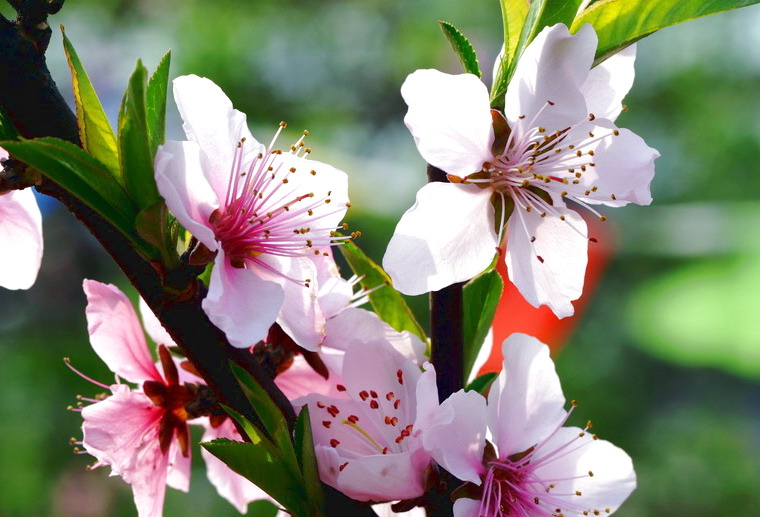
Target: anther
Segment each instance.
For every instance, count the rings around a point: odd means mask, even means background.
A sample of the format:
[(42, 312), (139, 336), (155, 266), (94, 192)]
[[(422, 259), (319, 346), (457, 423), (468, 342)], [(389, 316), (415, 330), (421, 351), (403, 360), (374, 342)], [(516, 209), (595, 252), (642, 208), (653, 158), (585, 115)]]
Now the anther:
[(330, 445), (334, 448), (336, 448), (340, 443), (338, 440), (333, 438), (333, 439), (330, 440)]

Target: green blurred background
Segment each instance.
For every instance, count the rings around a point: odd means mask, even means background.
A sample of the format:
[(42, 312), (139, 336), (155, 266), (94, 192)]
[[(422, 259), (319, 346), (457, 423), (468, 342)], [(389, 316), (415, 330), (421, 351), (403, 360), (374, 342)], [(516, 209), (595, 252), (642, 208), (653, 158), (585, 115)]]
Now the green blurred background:
[[(616, 232), (617, 252), (581, 323), (557, 359), (566, 395), (582, 401), (578, 421), (593, 417), (598, 433), (629, 451), (639, 474), (639, 488), (617, 515), (624, 517), (659, 515), (701, 517), (757, 515), (760, 507), (760, 306), (760, 165), (760, 7), (751, 7), (663, 31), (640, 42), (636, 83), (618, 125), (631, 128), (662, 153), (653, 187), (654, 206), (621, 208), (608, 213)], [(379, 261), (398, 216), (412, 204), (417, 187), (424, 183), (423, 164), (402, 121), (405, 109), (398, 90), (406, 75), (417, 68), (433, 67), (456, 74), (460, 69), (435, 21), (451, 21), (472, 38), (487, 76), (500, 43), (499, 6), (495, 0), (344, 1), (268, 0), (227, 2), (123, 0), (70, 0), (52, 22), (64, 24), (113, 119), (130, 71), (139, 56), (152, 68), (166, 49), (173, 49), (172, 75), (194, 73), (212, 78), (249, 117), (254, 133), (265, 141), (281, 119), (290, 122), (293, 137), (308, 127), (314, 157), (349, 171), (353, 206), (352, 227), (363, 231), (360, 243)], [(44, 200), (46, 253), (38, 284), (28, 292), (0, 291), (0, 516), (135, 516), (129, 487), (103, 469), (87, 472), (88, 457), (73, 455), (67, 439), (79, 435), (80, 415), (64, 410), (80, 394), (91, 395), (95, 388), (64, 368), (62, 356), (96, 379), (109, 380), (109, 374), (88, 346), (81, 281), (85, 276), (126, 286), (123, 278), (95, 241), (52, 201)], [(166, 515), (236, 515), (235, 509), (215, 495), (196, 453), (191, 494), (167, 491)], [(72, 97), (57, 28), (47, 58), (62, 91)], [(179, 118), (171, 105), (169, 137), (180, 137)], [(251, 507), (250, 515), (269, 515), (266, 507)]]

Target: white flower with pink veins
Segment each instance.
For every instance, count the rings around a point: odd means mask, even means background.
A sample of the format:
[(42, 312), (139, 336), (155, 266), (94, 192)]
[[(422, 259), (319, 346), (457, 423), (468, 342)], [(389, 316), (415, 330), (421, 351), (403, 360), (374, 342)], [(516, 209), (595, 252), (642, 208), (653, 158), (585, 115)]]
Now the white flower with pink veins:
[(211, 321), (225, 332), (231, 344), (238, 347), (248, 347), (266, 337), (269, 328), (276, 320), (299, 345), (314, 351), (323, 339), (324, 317), (316, 301), (315, 268), (308, 255), (318, 249), (341, 241), (333, 233), (339, 227), (348, 205), (347, 174), (329, 165), (307, 159), (310, 149), (306, 148), (302, 137), (284, 152), (274, 147), (284, 122), (268, 147), (256, 141), (247, 127), (245, 114), (233, 109), (231, 102), (218, 86), (208, 79), (190, 75), (177, 78), (173, 83), (174, 97), (183, 120), (187, 141), (171, 141), (160, 147), (155, 160), (156, 183), (170, 210), (190, 233), (216, 256), (208, 294), (201, 305)]
[[(31, 188), (0, 193), (0, 287), (8, 289), (28, 289), (34, 284), (40, 267), (43, 251), (42, 226), (42, 218)], [(0, 160), (8, 158), (8, 153), (0, 147)]]
[[(584, 429), (564, 426), (572, 411), (564, 411), (565, 399), (547, 346), (525, 334), (513, 334), (503, 344), (503, 370), (490, 389), (488, 401), (475, 391), (454, 393), (436, 409), (422, 438), (424, 447), (442, 467), (458, 478), (471, 484), (454, 503), (454, 517), (558, 517), (580, 517), (612, 514), (636, 488), (636, 478), (630, 457), (621, 449), (589, 432), (590, 421)], [(486, 436), (493, 443), (487, 447)]]
[(400, 90), (409, 107), (405, 120), (425, 161), (447, 173), (452, 183), (429, 183), (418, 191), (416, 203), (401, 217), (382, 263), (399, 291), (412, 295), (432, 291), (476, 276), (490, 264), (506, 230), (506, 258), (510, 279), (533, 306), (548, 305), (559, 318), (573, 315), (572, 301), (581, 296), (587, 259), (588, 237), (585, 221), (566, 204), (566, 199), (604, 219), (591, 205), (621, 206), (630, 203), (645, 205), (651, 202), (649, 186), (654, 174), (654, 161), (660, 154), (632, 132), (613, 125), (622, 108), (621, 102), (633, 83), (635, 47), (631, 46), (592, 69), (598, 39), (591, 25), (585, 25), (573, 36), (562, 23), (543, 30), (522, 54), (506, 93), (504, 114), (490, 109), (488, 92), (484, 84), (473, 74), (450, 75), (434, 70), (418, 70), (409, 76)]

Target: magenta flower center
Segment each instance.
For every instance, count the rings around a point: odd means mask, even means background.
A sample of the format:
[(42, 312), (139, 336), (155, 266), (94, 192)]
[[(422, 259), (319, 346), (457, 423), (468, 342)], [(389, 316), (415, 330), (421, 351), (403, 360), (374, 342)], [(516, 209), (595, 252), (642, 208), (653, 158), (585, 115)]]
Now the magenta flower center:
[[(263, 255), (283, 257), (302, 257), (306, 251), (336, 244), (346, 238), (335, 236), (336, 227), (320, 227), (320, 220), (339, 211), (345, 207), (330, 208), (332, 191), (319, 189), (318, 183), (303, 175), (317, 176), (318, 172), (307, 167), (308, 161), (291, 159), (303, 153), (308, 154), (311, 150), (303, 147), (303, 136), (287, 153), (269, 148), (251, 158), (246, 156), (246, 144), (244, 138), (237, 144), (225, 200), (221, 206), (212, 214), (209, 221), (222, 248), (234, 267), (245, 267), (246, 262), (252, 262), (280, 276), (285, 276), (262, 259)], [(285, 126), (282, 124), (272, 144)]]

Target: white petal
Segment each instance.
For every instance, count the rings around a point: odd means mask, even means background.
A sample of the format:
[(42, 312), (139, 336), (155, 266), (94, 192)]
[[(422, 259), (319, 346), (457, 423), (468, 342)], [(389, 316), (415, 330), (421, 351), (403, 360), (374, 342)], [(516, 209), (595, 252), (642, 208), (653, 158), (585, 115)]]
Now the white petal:
[(508, 224), (508, 234), (506, 257), (510, 281), (515, 285), (526, 300), (535, 307), (542, 305), (548, 305), (557, 317), (562, 318), (572, 315), (574, 311), (571, 301), (578, 299), (582, 293), (587, 260), (588, 241), (586, 224), (578, 214), (571, 210), (556, 206), (552, 208), (556, 214), (549, 214), (544, 217), (535, 209), (529, 212), (518, 206), (510, 217)]
[(228, 186), (236, 145), (245, 137), (246, 158), (242, 163), (249, 163), (256, 154), (264, 151), (263, 146), (253, 138), (247, 126), (245, 114), (233, 108), (231, 102), (224, 92), (210, 80), (193, 75), (176, 77), (173, 82), (174, 98), (183, 121), (183, 128), (188, 139), (197, 143), (201, 150), (200, 156), (203, 170), (219, 199), (224, 199)]
[(189, 492), (191, 469), (191, 453), (183, 457), (178, 440), (172, 440), (169, 452), (169, 461), (166, 484), (175, 489), (185, 492)]
[(212, 322), (224, 332), (232, 345), (241, 348), (251, 347), (266, 336), (270, 326), (274, 323), (283, 301), (283, 289), (278, 283), (261, 279), (252, 270), (233, 268), (226, 260), (223, 251), (220, 248), (211, 277), (208, 294), (202, 303), (202, 308)]
[[(582, 429), (569, 427), (560, 429), (548, 440), (537, 447), (534, 456), (538, 465), (534, 475), (539, 479), (559, 479), (553, 491), (557, 494), (568, 494), (568, 506), (576, 507), (581, 506), (593, 516), (597, 509), (601, 515), (608, 515), (607, 508), (611, 514), (620, 506), (636, 487), (636, 477), (630, 457), (623, 450), (604, 440), (595, 440), (590, 433), (586, 433), (581, 438)], [(551, 454), (561, 448), (562, 452), (554, 455)], [(576, 491), (582, 493), (578, 497)]]
[(31, 189), (13, 191), (0, 195), (0, 263), (0, 286), (9, 289), (28, 289), (34, 284), (40, 267), (43, 251), (42, 228), (42, 220), (40, 212)]
[[(620, 206), (630, 203), (649, 205), (652, 200), (650, 185), (655, 173), (654, 161), (660, 156), (658, 151), (646, 145), (643, 139), (629, 130), (616, 128), (612, 122), (602, 119), (596, 119), (596, 125), (591, 131), (596, 135), (608, 135), (592, 145), (584, 147), (584, 150), (593, 149), (595, 153), (593, 157), (594, 167), (587, 167), (579, 186), (587, 190), (594, 186), (598, 189), (588, 195), (581, 195), (577, 197), (586, 202), (604, 204), (610, 206)], [(616, 136), (613, 131), (619, 132)]]
[(218, 248), (209, 220), (210, 216), (220, 205), (219, 199), (203, 173), (200, 164), (200, 149), (196, 143), (170, 141), (158, 148), (154, 164), (157, 187), (171, 213), (175, 216), (182, 226), (212, 251)]
[(501, 459), (525, 451), (546, 438), (561, 424), (566, 414), (564, 407), (565, 400), (553, 362), (550, 357), (548, 347), (533, 337), (522, 334), (513, 334), (503, 343), (503, 370), (492, 386), (488, 397), (489, 425)]
[(478, 513), (480, 506), (480, 501), (466, 498), (460, 498), (455, 501), (453, 507), (453, 513), (454, 517), (479, 517)]
[(142, 328), (130, 301), (119, 289), (112, 285), (84, 279), (83, 288), (87, 298), (86, 316), (88, 324), (88, 331), (93, 349), (109, 368), (113, 372), (130, 382), (140, 383), (150, 380), (164, 382), (154, 364), (146, 343)]
[(383, 266), (393, 280), (394, 287), (405, 294), (415, 295), (438, 290), (454, 283), (471, 279), (484, 270), (490, 263), (496, 251), (497, 237), (494, 228), (494, 210), (490, 200), (492, 191), (471, 185), (444, 183), (428, 183), (418, 191), (415, 205), (403, 215), (396, 228), (383, 259)]
[[(342, 311), (336, 316), (328, 320), (326, 324), (326, 336), (322, 346), (344, 351), (355, 341), (366, 343), (371, 340), (378, 339), (383, 339), (390, 343), (393, 347), (405, 357), (421, 365), (424, 360), (425, 344), (415, 335), (407, 331), (399, 332), (383, 321), (374, 313), (363, 309), (350, 307)], [(340, 375), (340, 371), (336, 372)]]
[[(283, 272), (300, 283), (289, 281), (282, 282), (284, 293), (284, 299), (277, 320), (284, 331), (300, 346), (310, 351), (316, 351), (324, 336), (325, 319), (318, 302), (315, 279), (317, 274), (315, 264), (309, 259), (304, 257), (289, 259), (290, 268)], [(307, 279), (311, 280), (308, 287), (302, 284)]]
[(461, 389), (445, 400), (436, 411), (431, 425), (423, 431), (422, 440), (425, 449), (439, 465), (455, 476), (463, 481), (467, 481), (481, 485), (481, 476), (484, 472), (482, 460), (485, 444), (486, 422), (486, 399), (475, 391), (465, 392)]
[[(505, 97), (505, 114), (511, 128), (516, 128), (520, 121), (520, 132), (531, 128), (544, 127), (550, 133), (556, 130), (562, 130), (584, 119), (588, 114), (586, 104), (580, 89), (586, 79), (592, 64), (597, 44), (596, 34), (590, 25), (584, 25), (575, 35), (571, 35), (565, 25), (559, 24), (544, 28), (527, 48), (519, 60)], [(548, 101), (555, 103), (550, 105)]]
[(415, 507), (407, 512), (397, 513), (392, 510), (392, 505), (395, 504), (391, 502), (389, 503), (385, 503), (372, 505), (372, 510), (376, 513), (378, 517), (393, 517), (397, 516), (408, 517), (426, 517), (425, 509), (421, 507)]
[(635, 75), (634, 65), (636, 54), (636, 45), (632, 44), (606, 60), (591, 70), (581, 90), (586, 100), (588, 111), (596, 116), (614, 121), (622, 111), (622, 101), (629, 91), (633, 83)]
[(493, 140), (493, 133), (488, 90), (474, 74), (450, 75), (431, 69), (417, 71), (409, 75), (402, 86), (401, 93), (409, 108), (404, 121), (414, 138), (419, 152), (426, 161), (446, 172), (461, 176), (480, 171), (484, 162), (492, 159), (491, 147)]

